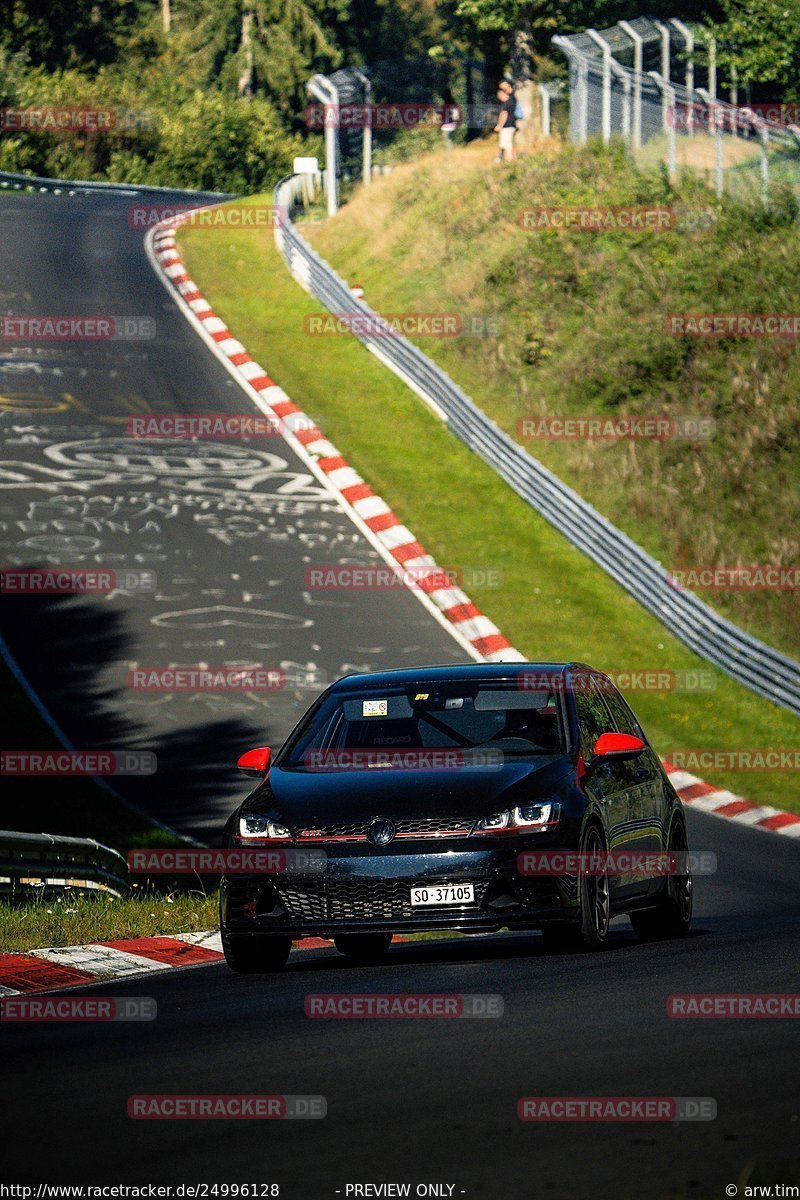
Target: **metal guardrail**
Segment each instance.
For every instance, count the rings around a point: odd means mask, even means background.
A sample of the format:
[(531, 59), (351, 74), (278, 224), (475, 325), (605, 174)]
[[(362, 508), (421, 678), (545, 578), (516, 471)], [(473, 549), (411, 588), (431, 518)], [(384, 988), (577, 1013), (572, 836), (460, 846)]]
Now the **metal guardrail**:
[(15, 899), (33, 894), (51, 896), (68, 888), (87, 891), (101, 891), (120, 897), (129, 890), (127, 862), (118, 852), (94, 840), (10, 831), (0, 831), (0, 897)]
[[(549, 523), (604, 570), (691, 649), (753, 691), (800, 716), (800, 664), (751, 635), (714, 611), (692, 592), (680, 590), (670, 583), (667, 570), (491, 421), (455, 383), (417, 347), (402, 336), (377, 337), (361, 332), (354, 335), (381, 361), (410, 386), (469, 448), (476, 453)], [(333, 313), (359, 313), (378, 323), (381, 317), (365, 303), (355, 298), (347, 284), (309, 245), (288, 217), (275, 231), (276, 243), (295, 279)], [(275, 204), (291, 215), (302, 196), (301, 177), (289, 176), (275, 187)]]
[[(61, 191), (92, 190), (128, 193), (134, 191), (144, 191), (172, 195), (179, 193), (191, 194), (193, 189), (164, 187), (155, 185), (130, 183), (116, 183), (100, 180), (70, 180), (4, 171), (0, 171), (0, 188), (7, 190), (39, 189), (43, 191), (56, 190)], [(232, 194), (210, 191), (197, 194), (222, 200), (232, 198)]]

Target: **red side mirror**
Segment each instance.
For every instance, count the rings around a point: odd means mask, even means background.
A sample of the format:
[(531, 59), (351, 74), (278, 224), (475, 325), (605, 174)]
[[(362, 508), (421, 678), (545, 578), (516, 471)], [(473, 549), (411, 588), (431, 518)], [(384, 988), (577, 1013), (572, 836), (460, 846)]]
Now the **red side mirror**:
[(594, 757), (627, 757), (636, 754), (645, 749), (645, 743), (637, 737), (631, 735), (619, 733), (604, 733), (598, 739), (594, 748)]
[(248, 776), (263, 778), (267, 774), (271, 761), (271, 749), (267, 746), (247, 751), (238, 759), (237, 764), (238, 769)]

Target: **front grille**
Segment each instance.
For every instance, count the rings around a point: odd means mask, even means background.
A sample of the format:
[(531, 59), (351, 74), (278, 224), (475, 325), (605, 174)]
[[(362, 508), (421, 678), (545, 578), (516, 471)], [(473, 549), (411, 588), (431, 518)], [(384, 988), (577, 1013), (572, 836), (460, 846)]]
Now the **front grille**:
[(301, 887), (277, 883), (276, 887), (282, 903), (292, 918), (315, 920), (358, 920), (411, 918), (421, 913), (474, 912), (481, 908), (489, 885), (489, 880), (474, 882), (475, 902), (465, 906), (448, 905), (436, 909), (412, 908), (410, 901), (411, 881), (371, 879), (324, 880), (317, 884), (305, 884)]
[(470, 820), (457, 820), (434, 818), (402, 821), (396, 823), (397, 837), (415, 834), (434, 837), (468, 835), (474, 823)]
[[(464, 820), (433, 818), (411, 819), (395, 822), (396, 830), (396, 839), (418, 837), (451, 837), (468, 836), (474, 822), (468, 819)], [(295, 838), (297, 842), (347, 840), (366, 841), (369, 822), (354, 823), (301, 828), (295, 829)]]

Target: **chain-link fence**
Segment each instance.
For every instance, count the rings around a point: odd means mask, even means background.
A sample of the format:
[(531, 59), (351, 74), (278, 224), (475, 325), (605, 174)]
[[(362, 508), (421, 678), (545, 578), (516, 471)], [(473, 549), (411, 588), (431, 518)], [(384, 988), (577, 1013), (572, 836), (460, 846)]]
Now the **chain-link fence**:
[(770, 204), (791, 194), (800, 202), (800, 110), (778, 104), (739, 105), (735, 81), (730, 87), (727, 101), (719, 97), (715, 41), (709, 34), (675, 19), (668, 21), (640, 18), (602, 31), (588, 30), (578, 35), (554, 37), (553, 42), (566, 56), (569, 64), (569, 137), (580, 145), (590, 137), (622, 137), (636, 159), (644, 163), (665, 163), (672, 178), (687, 169), (701, 174), (717, 193)]

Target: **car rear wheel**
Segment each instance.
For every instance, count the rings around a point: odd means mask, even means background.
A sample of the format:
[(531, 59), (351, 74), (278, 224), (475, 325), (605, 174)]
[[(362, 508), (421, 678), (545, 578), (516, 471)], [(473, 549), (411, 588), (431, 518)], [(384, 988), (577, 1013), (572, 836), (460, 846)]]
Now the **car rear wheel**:
[(266, 973), (278, 970), (286, 965), (291, 949), (291, 939), (283, 936), (232, 937), (223, 931), (222, 936), (222, 947), (228, 966), (237, 973)]
[(680, 855), (684, 861), (678, 860), (678, 870), (668, 876), (666, 885), (656, 907), (631, 914), (630, 919), (634, 932), (639, 939), (646, 942), (686, 936), (691, 925), (693, 894), (691, 870), (686, 857), (688, 853), (688, 842), (683, 821), (679, 819), (674, 822), (670, 832), (668, 851), (670, 855)]
[(367, 960), (373, 960), (381, 958), (392, 942), (392, 934), (344, 934), (334, 937), (334, 943), (339, 952), (350, 957)]

